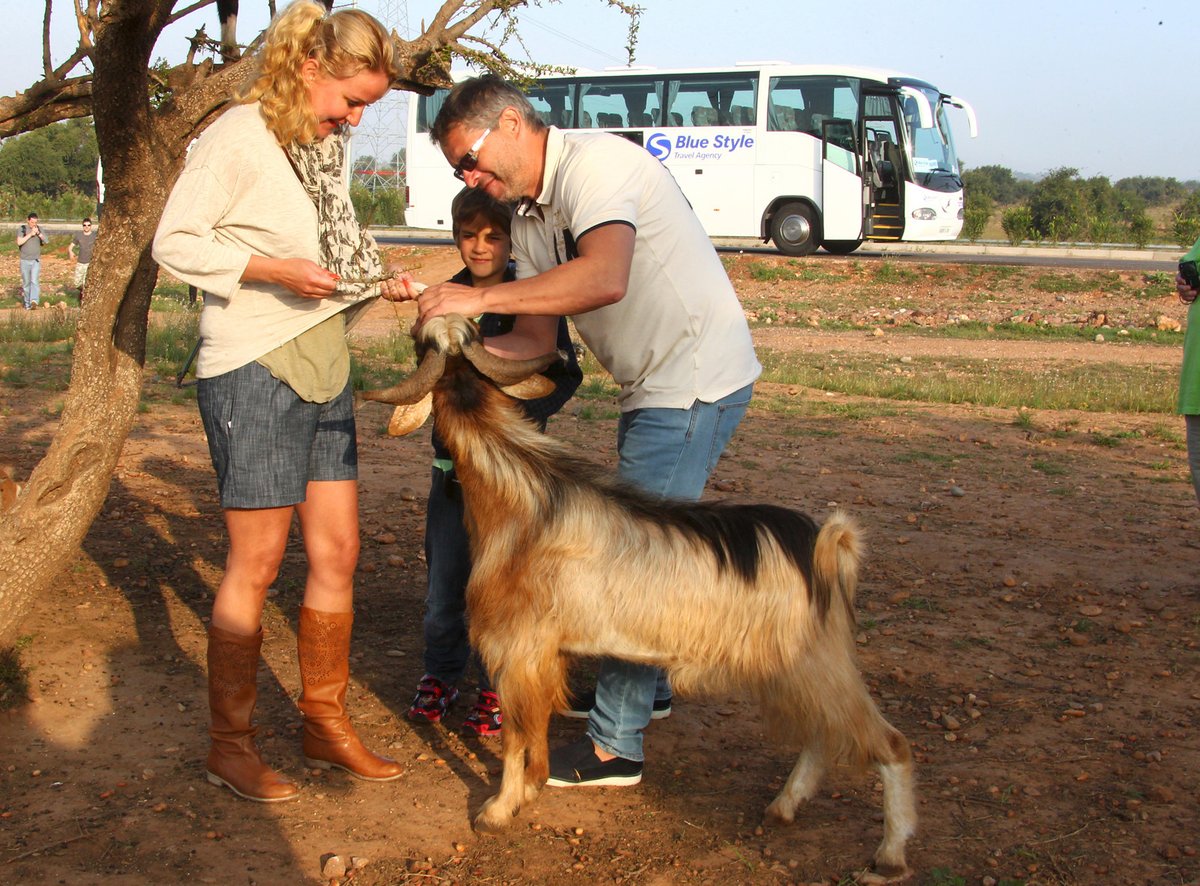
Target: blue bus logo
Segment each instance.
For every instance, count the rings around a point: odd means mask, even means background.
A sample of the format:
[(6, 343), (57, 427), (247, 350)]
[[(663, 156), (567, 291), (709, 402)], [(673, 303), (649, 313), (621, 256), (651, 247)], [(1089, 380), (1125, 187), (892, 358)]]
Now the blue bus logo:
[(670, 156), (672, 144), (670, 136), (661, 132), (655, 132), (648, 137), (645, 143), (645, 149), (661, 162), (666, 160)]

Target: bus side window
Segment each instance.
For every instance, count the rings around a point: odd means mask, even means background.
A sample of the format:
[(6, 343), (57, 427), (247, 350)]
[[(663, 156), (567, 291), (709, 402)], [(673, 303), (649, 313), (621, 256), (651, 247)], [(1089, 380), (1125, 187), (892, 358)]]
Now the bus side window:
[(597, 117), (600, 128), (620, 128), (623, 124), (622, 119), (620, 114), (614, 113), (598, 112)]

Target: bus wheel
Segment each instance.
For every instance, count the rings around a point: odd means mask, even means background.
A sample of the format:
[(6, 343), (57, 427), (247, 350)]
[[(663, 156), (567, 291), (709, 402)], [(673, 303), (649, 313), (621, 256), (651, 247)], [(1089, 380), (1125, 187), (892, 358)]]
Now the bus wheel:
[(824, 241), (821, 246), (828, 252), (835, 255), (849, 255), (862, 245), (863, 240), (844, 240), (842, 241)]
[(806, 204), (799, 202), (791, 202), (783, 205), (773, 214), (770, 227), (771, 238), (777, 249), (785, 255), (794, 256), (807, 256), (816, 251), (820, 241), (818, 226), (814, 211)]

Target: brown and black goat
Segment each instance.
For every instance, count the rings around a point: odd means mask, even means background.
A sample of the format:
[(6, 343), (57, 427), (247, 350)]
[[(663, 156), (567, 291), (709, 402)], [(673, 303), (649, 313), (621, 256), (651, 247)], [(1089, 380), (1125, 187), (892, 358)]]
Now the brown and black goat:
[(803, 749), (783, 788), (766, 809), (766, 818), (791, 823), (798, 805), (812, 796), (827, 765), (834, 760), (878, 767), (883, 787), (884, 837), (874, 857), (874, 879), (897, 880), (908, 876), (904, 847), (916, 824), (911, 754), (906, 739), (885, 721), (869, 695), (855, 663), (853, 602), (861, 549), (853, 520), (837, 512), (821, 527), (802, 513), (776, 506), (661, 502), (620, 484), (551, 436), (540, 433), (501, 389), (544, 369), (557, 355), (513, 364), (484, 352), (474, 323), (452, 315), (427, 322), (421, 330), (419, 370), (395, 388), (365, 393), (367, 399), (396, 404), (416, 403), (431, 391), (436, 430), (451, 452), (464, 497), (473, 563), (467, 594), (471, 638), (494, 680), (504, 708), (502, 784), (473, 820), (478, 831), (500, 830), (540, 791), (548, 776), (548, 724), (552, 711), (564, 708), (569, 656), (610, 656), (666, 668), (677, 693), (747, 691), (759, 701), (773, 736)]

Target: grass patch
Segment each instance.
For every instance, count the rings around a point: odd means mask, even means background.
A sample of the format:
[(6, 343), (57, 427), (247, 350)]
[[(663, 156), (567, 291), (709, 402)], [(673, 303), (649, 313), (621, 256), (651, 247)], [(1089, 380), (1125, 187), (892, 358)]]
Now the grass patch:
[(1036, 459), (1030, 464), (1033, 469), (1047, 476), (1061, 476), (1068, 473), (1068, 469), (1063, 465), (1054, 461), (1043, 459)]
[(198, 338), (198, 314), (169, 313), (166, 318), (151, 323), (147, 329), (146, 354), (146, 368), (159, 375), (173, 377), (182, 369)]
[(896, 456), (894, 461), (901, 464), (924, 462), (942, 465), (950, 465), (957, 461), (957, 456), (940, 453), (936, 453), (915, 449), (911, 449)]
[(1173, 414), (1178, 382), (1175, 368), (1148, 366), (1129, 366), (1107, 363), (1026, 368), (1004, 366), (993, 361), (967, 358), (917, 358), (908, 363), (870, 355), (781, 353), (763, 349), (759, 354), (764, 381), (859, 396), (891, 400), (980, 405), (1008, 408)]
[(29, 699), (29, 677), (27, 669), (20, 662), (20, 652), (31, 644), (32, 637), (26, 636), (19, 639), (14, 646), (0, 649), (0, 711), (12, 710)]
[(777, 265), (760, 262), (754, 262), (749, 265), (747, 270), (751, 278), (760, 282), (768, 282), (780, 280), (795, 281), (798, 277), (797, 270), (793, 262), (789, 262), (782, 265)]
[(901, 267), (887, 261), (883, 261), (874, 269), (873, 278), (876, 283), (887, 285), (913, 283), (922, 278), (922, 272), (905, 267)]
[[(1056, 325), (1044, 323), (1031, 323), (1014, 320), (1000, 323), (986, 323), (975, 321), (962, 321), (937, 327), (904, 327), (904, 335), (964, 340), (1055, 341), (1094, 341), (1096, 334), (1101, 333), (1108, 339), (1115, 339), (1118, 333), (1117, 329), (1070, 325)], [(1184, 332), (1173, 332), (1151, 328), (1127, 328), (1120, 341), (1176, 347), (1183, 345)]]

